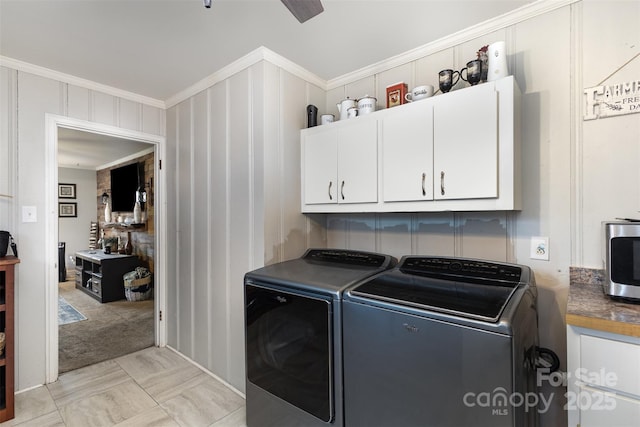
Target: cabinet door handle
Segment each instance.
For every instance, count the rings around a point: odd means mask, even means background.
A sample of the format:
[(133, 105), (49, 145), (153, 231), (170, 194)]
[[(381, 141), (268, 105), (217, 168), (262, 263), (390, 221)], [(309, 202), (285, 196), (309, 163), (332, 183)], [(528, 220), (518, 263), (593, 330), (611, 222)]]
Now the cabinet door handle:
[(443, 171), (442, 170), (440, 175), (441, 181), (441, 195), (445, 195), (445, 189), (444, 184), (445, 172)]
[(423, 173), (422, 176), (422, 195), (425, 196), (426, 196), (425, 182), (426, 180), (426, 173)]
[(331, 192), (332, 186), (332, 181), (329, 182), (328, 191), (328, 195), (330, 200), (333, 200)]
[(341, 183), (341, 197), (343, 201), (345, 199), (344, 192), (344, 188), (345, 182), (344, 179)]

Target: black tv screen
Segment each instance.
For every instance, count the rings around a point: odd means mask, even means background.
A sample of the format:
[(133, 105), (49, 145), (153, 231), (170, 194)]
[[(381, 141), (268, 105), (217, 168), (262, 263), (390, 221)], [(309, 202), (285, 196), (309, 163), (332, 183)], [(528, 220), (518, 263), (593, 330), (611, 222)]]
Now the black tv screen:
[(113, 212), (132, 212), (134, 207), (136, 192), (138, 188), (138, 178), (142, 183), (145, 177), (139, 175), (139, 168), (138, 163), (131, 164), (110, 170), (111, 176), (111, 208)]

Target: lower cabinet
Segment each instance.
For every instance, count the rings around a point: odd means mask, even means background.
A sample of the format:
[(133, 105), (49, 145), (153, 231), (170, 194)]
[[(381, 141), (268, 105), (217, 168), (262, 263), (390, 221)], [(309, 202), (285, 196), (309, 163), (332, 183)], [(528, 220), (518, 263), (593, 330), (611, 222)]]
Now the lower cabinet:
[(568, 325), (567, 330), (567, 398), (568, 424), (571, 427), (599, 427), (606, 426), (627, 427), (637, 426), (640, 418), (640, 338), (604, 332)]
[(111, 254), (105, 254), (100, 250), (93, 251), (81, 251), (76, 253), (75, 280), (75, 287), (79, 289), (102, 303), (120, 300), (125, 298), (123, 275), (142, 265), (136, 256), (131, 255)]

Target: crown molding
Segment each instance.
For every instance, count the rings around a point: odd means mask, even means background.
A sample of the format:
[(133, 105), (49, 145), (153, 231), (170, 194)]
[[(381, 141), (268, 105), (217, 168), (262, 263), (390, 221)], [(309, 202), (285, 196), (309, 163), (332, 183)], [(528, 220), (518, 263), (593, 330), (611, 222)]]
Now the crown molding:
[(85, 79), (39, 66), (15, 59), (3, 56), (0, 56), (0, 66), (4, 66), (18, 71), (27, 72), (32, 74), (88, 89), (101, 92), (132, 101), (158, 108), (165, 109), (165, 102), (154, 98), (148, 97)]
[(247, 54), (189, 87), (167, 99), (165, 103), (167, 109), (172, 107), (206, 89), (259, 62), (263, 61), (267, 61), (301, 78), (326, 90), (326, 81), (300, 66), (280, 55), (263, 46), (261, 46)]
[(517, 9), (467, 28), (434, 41), (368, 66), (326, 81), (326, 90), (330, 90), (414, 61), (437, 52), (477, 38), (484, 35), (507, 27), (582, 0), (538, 0)]

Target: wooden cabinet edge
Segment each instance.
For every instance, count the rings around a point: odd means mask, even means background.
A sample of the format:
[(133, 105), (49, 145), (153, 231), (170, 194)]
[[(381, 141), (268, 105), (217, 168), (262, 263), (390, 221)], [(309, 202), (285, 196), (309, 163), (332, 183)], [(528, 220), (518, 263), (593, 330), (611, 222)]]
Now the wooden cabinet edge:
[(14, 336), (15, 330), (14, 326), (13, 297), (14, 299), (15, 275), (14, 268), (20, 261), (16, 256), (7, 256), (0, 259), (0, 270), (5, 272), (5, 328), (5, 348), (0, 366), (4, 365), (5, 373), (5, 407), (0, 410), (0, 422), (7, 421), (13, 419), (15, 414), (14, 401), (15, 378), (14, 369)]

